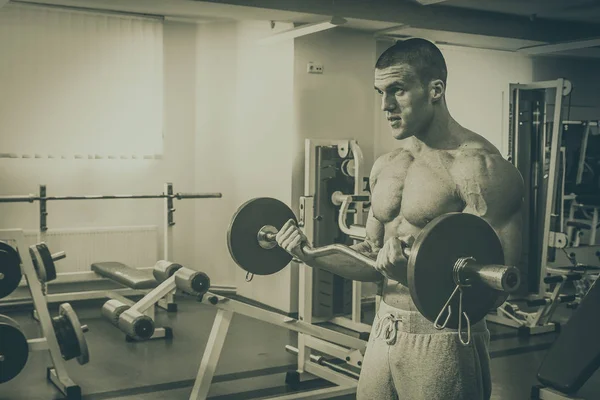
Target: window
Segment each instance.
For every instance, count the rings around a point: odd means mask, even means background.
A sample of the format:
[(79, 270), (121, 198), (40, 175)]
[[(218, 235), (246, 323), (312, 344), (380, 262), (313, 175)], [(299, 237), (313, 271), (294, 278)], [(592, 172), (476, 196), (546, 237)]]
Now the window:
[(0, 152), (4, 156), (54, 158), (130, 158), (161, 154), (163, 125), (163, 19), (138, 16), (70, 10), (63, 8), (16, 4), (9, 4), (0, 9)]

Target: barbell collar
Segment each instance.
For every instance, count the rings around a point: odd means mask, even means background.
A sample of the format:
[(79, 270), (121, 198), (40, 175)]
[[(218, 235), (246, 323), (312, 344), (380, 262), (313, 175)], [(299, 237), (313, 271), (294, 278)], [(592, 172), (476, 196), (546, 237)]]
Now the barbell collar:
[(492, 289), (508, 293), (512, 293), (516, 291), (520, 284), (520, 276), (519, 271), (516, 267), (496, 264), (482, 265), (474, 261), (467, 261), (460, 271), (458, 273), (463, 276), (455, 283), (460, 284), (461, 281), (467, 280), (467, 285), (470, 279), (475, 279)]

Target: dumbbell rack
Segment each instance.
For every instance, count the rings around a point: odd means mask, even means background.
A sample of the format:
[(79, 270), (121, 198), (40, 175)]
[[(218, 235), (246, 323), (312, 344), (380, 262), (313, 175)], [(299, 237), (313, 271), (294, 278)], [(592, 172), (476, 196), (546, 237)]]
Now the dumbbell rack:
[[(81, 389), (69, 376), (67, 372), (65, 361), (63, 357), (45, 297), (43, 293), (42, 286), (29, 253), (23, 230), (19, 229), (8, 229), (6, 230), (0, 230), (0, 240), (5, 241), (16, 249), (20, 257), (21, 265), (21, 272), (25, 276), (32, 298), (38, 321), (39, 321), (42, 336), (34, 339), (28, 339), (29, 351), (48, 351), (53, 366), (47, 369), (47, 378), (69, 399), (81, 399)], [(86, 331), (87, 327), (83, 326), (81, 330)]]

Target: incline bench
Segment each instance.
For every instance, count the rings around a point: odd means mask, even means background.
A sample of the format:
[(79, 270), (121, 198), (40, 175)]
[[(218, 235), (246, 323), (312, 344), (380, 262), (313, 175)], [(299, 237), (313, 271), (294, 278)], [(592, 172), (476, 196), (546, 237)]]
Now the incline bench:
[[(161, 307), (170, 312), (177, 312), (177, 305), (174, 301), (173, 297), (175, 289), (164, 296), (156, 296), (146, 310), (136, 314), (128, 327), (119, 326), (119, 318), (122, 313), (137, 303), (113, 291), (107, 291), (108, 301), (102, 306), (102, 314), (114, 324), (125, 332), (127, 341), (166, 338), (172, 338), (172, 329), (168, 327), (154, 328), (155, 307)], [(98, 262), (91, 265), (92, 271), (105, 278), (129, 288), (136, 290), (150, 290), (150, 293), (163, 281), (173, 274), (181, 265), (162, 260), (156, 263), (153, 269), (136, 269), (119, 262)]]
[(545, 400), (582, 399), (575, 395), (600, 366), (600, 321), (598, 317), (600, 310), (600, 281), (596, 280), (582, 300), (568, 321), (563, 327), (560, 334), (547, 353), (538, 371), (537, 377), (541, 384), (532, 388), (531, 398)]

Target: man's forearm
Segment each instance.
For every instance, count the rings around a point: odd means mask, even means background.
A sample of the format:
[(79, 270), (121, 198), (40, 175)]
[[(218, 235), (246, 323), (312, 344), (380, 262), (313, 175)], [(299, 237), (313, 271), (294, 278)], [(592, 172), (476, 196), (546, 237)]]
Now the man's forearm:
[[(308, 266), (322, 269), (351, 280), (366, 282), (374, 282), (382, 280), (383, 276), (379, 272), (373, 268), (364, 264), (357, 260), (356, 263), (348, 262), (348, 258), (325, 257), (314, 259), (309, 258), (303, 261)], [(377, 255), (377, 251), (373, 249), (369, 243), (365, 242), (360, 243), (349, 247), (354, 250), (370, 258), (375, 259)]]

